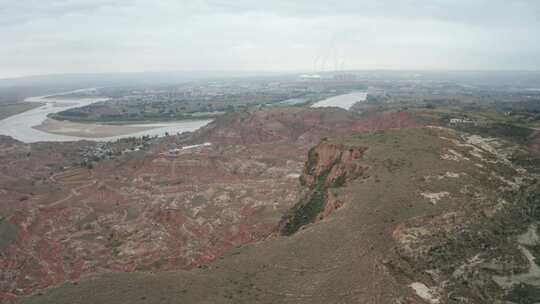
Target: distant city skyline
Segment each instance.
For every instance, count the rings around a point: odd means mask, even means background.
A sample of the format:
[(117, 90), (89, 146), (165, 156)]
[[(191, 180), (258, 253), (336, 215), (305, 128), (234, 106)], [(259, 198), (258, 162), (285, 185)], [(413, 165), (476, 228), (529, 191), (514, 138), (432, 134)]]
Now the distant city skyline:
[(400, 1), (382, 0), (376, 1), (348, 0), (339, 2), (324, 0), (278, 0), (262, 2), (243, 0), (164, 0), (151, 2), (140, 0), (60, 0), (45, 1), (24, 0), (0, 0), (0, 41), (0, 78), (53, 74), (161, 71), (245, 71), (278, 72), (387, 69), (400, 70), (540, 70), (540, 11), (540, 2), (533, 0), (504, 1), (500, 0), (418, 0)]

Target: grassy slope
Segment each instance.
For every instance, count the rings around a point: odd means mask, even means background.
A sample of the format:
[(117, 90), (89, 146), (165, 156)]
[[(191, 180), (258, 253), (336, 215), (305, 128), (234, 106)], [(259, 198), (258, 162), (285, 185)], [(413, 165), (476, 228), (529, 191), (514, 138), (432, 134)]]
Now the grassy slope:
[[(370, 147), (362, 162), (371, 167), (364, 176), (337, 190), (337, 195), (345, 200), (345, 205), (323, 221), (309, 225), (289, 237), (278, 237), (234, 249), (209, 267), (189, 272), (163, 273), (106, 274), (85, 279), (76, 285), (67, 284), (27, 299), (25, 303), (271, 303), (393, 303), (398, 296), (411, 296), (412, 290), (406, 286), (411, 280), (392, 274), (385, 265), (390, 261), (398, 259), (392, 234), (397, 225), (422, 216), (430, 217), (450, 211), (463, 210), (475, 207), (468, 195), (459, 191), (465, 186), (472, 187), (490, 197), (497, 198), (496, 185), (484, 180), (478, 168), (466, 162), (441, 161), (440, 152), (452, 144), (439, 136), (454, 137), (450, 132), (433, 129), (415, 129), (378, 132), (353, 138), (337, 139), (348, 144), (356, 144)], [(439, 181), (432, 185), (425, 184), (424, 176), (444, 174), (449, 171), (468, 173), (466, 178)], [(434, 205), (420, 196), (419, 191), (448, 191), (452, 196)]]
[(467, 117), (470, 119), (480, 121), (487, 121), (493, 123), (513, 125), (513, 126), (523, 128), (533, 128), (537, 126), (537, 123), (526, 123), (522, 121), (516, 121), (515, 119), (499, 114), (494, 111), (468, 111), (458, 107), (441, 107), (432, 109), (422, 108), (416, 109), (417, 113), (428, 116), (437, 117), (443, 117), (456, 118)]

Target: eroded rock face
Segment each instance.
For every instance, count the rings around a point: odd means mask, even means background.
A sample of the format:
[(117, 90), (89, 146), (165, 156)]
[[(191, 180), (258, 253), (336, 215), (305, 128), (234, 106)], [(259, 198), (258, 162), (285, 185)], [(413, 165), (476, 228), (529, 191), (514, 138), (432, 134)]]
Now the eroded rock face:
[(325, 187), (329, 187), (341, 185), (348, 179), (353, 179), (367, 168), (356, 161), (362, 157), (367, 150), (367, 147), (348, 147), (342, 144), (336, 144), (323, 142), (316, 147), (310, 150), (301, 180), (303, 184), (309, 187), (315, 187), (318, 183), (322, 182)]
[(358, 177), (367, 170), (367, 166), (363, 164), (359, 161), (369, 148), (361, 146), (350, 146), (342, 144), (324, 141), (309, 151), (308, 156), (302, 176), (300, 178), (302, 184), (310, 190), (306, 195), (284, 218), (280, 226), (281, 233), (289, 235), (299, 230), (302, 226), (322, 219), (326, 217), (336, 210), (342, 207), (344, 202), (331, 193), (330, 189), (344, 185), (347, 181), (352, 180)]
[[(1, 176), (19, 186), (15, 189), (5, 182), (0, 186), (2, 222), (6, 228), (6, 246), (1, 247), (0, 264), (3, 274), (0, 278), (0, 296), (7, 299), (68, 281), (75, 281), (90, 273), (147, 270), (158, 271), (187, 270), (207, 264), (235, 246), (265, 237), (274, 230), (282, 214), (299, 200), (300, 188), (297, 179), (291, 179), (288, 175), (301, 173), (303, 156), (293, 149), (281, 154), (268, 146), (216, 145), (187, 151), (175, 156), (166, 156), (158, 153), (126, 155), (117, 161), (98, 163), (92, 168), (69, 168), (52, 174), (40, 173), (44, 176), (43, 186), (22, 183), (21, 179), (5, 173)], [(27, 162), (39, 164), (40, 160), (31, 156), (21, 159), (21, 167), (25, 167)], [(283, 147), (273, 146), (281, 151)]]
[(341, 208), (344, 204), (344, 200), (340, 198), (338, 198), (335, 194), (330, 191), (329, 190), (325, 207), (323, 211), (319, 214), (318, 220), (322, 220), (327, 217), (329, 216), (335, 211)]

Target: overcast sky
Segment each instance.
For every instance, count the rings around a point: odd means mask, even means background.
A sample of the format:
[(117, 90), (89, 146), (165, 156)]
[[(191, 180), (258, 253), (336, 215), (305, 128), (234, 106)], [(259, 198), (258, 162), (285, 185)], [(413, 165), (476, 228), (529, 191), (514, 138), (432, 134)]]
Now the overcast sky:
[(29, 75), (79, 72), (194, 71), (301, 71), (347, 69), (487, 69), (540, 70), (540, 0), (282, 0), (0, 0), (0, 78)]

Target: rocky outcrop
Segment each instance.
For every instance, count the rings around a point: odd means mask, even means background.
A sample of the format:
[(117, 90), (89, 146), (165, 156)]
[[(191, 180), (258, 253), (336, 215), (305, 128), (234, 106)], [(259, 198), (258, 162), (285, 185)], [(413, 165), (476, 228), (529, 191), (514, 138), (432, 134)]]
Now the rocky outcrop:
[(338, 144), (323, 142), (309, 152), (308, 157), (301, 180), (304, 185), (311, 188), (316, 187), (320, 182), (326, 187), (341, 186), (348, 179), (352, 179), (356, 177), (364, 171), (365, 167), (355, 161), (361, 158), (367, 149), (366, 147), (347, 147), (342, 144)]
[(304, 225), (323, 219), (342, 206), (343, 202), (330, 192), (329, 189), (343, 186), (347, 181), (360, 177), (367, 167), (359, 162), (367, 150), (367, 147), (357, 146), (349, 146), (342, 144), (324, 141), (317, 146), (309, 151), (308, 156), (302, 176), (300, 178), (302, 184), (309, 189), (306, 196), (289, 211), (284, 217), (279, 227), (282, 234), (289, 235), (294, 233), (300, 229)]

